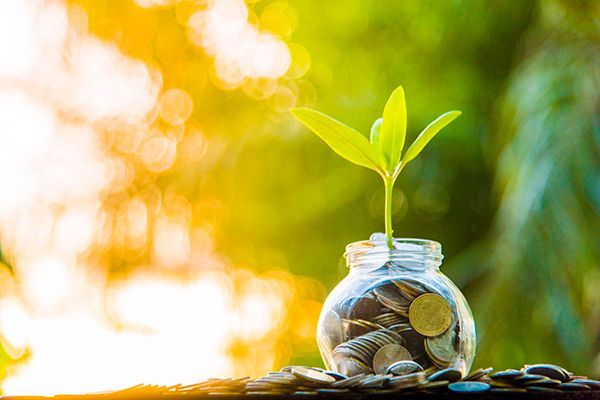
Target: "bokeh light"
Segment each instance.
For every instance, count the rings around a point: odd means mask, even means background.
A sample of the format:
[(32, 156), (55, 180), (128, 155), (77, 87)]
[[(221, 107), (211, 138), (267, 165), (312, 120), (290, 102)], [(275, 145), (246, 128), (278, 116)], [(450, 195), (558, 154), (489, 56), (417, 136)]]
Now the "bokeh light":
[[(259, 374), (290, 355), (278, 351), (290, 341), (310, 341), (315, 322), (314, 309), (303, 312), (298, 292), (303, 285), (319, 285), (299, 280), (288, 273), (262, 274), (231, 264), (214, 249), (210, 221), (202, 219), (204, 203), (214, 213), (210, 198), (193, 204), (175, 189), (161, 185), (160, 176), (203, 159), (209, 140), (195, 121), (188, 124), (195, 103), (186, 89), (165, 86), (162, 74), (155, 67), (127, 56), (113, 44), (88, 34), (85, 11), (59, 2), (42, 3), (14, 1), (2, 3), (0, 50), (7, 55), (0, 60), (0, 146), (9, 150), (0, 157), (0, 175), (5, 189), (0, 197), (1, 246), (12, 267), (12, 273), (3, 273), (0, 300), (0, 332), (3, 347), (15, 361), (2, 384), (2, 393), (51, 394), (103, 390), (145, 382), (170, 384), (192, 382), (214, 375)], [(248, 80), (274, 82), (288, 70), (291, 55), (284, 43), (247, 22), (248, 8), (242, 1), (216, 1), (192, 17), (191, 30), (205, 29), (201, 44), (215, 60), (216, 77), (231, 88)], [(307, 325), (293, 340), (287, 337), (292, 308)], [(173, 7), (174, 2), (137, 2), (143, 8)], [(267, 350), (254, 347), (267, 339), (271, 344)], [(323, 296), (322, 291), (312, 296), (317, 305)], [(243, 39), (245, 52), (235, 51)], [(267, 96), (279, 94), (276, 84)], [(272, 355), (255, 362), (265, 351)], [(265, 270), (278, 266), (260, 265)], [(241, 354), (233, 349), (246, 347)]]

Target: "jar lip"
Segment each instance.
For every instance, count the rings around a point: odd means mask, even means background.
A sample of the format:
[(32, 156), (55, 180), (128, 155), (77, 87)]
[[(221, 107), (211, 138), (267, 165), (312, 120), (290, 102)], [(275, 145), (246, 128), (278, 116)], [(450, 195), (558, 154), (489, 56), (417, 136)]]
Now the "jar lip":
[(389, 248), (387, 239), (385, 235), (381, 233), (375, 233), (367, 240), (359, 241), (348, 244), (345, 251), (344, 256), (349, 267), (359, 267), (377, 265), (382, 260), (395, 261), (406, 267), (409, 264), (411, 269), (424, 269), (432, 267), (437, 268), (443, 259), (442, 248), (440, 243), (432, 240), (416, 238), (392, 238), (392, 249)]
[[(417, 238), (393, 238), (392, 241), (393, 245), (399, 245), (400, 248), (403, 245), (410, 245), (421, 246), (422, 250), (428, 250), (434, 253), (441, 253), (442, 247), (440, 243), (434, 240)], [(375, 239), (371, 239), (353, 242), (348, 244), (345, 249), (345, 256), (349, 255), (353, 252), (362, 250), (366, 248), (374, 247), (383, 245), (387, 246), (387, 239), (383, 238), (377, 238)], [(404, 250), (395, 246), (394, 246), (394, 250)]]

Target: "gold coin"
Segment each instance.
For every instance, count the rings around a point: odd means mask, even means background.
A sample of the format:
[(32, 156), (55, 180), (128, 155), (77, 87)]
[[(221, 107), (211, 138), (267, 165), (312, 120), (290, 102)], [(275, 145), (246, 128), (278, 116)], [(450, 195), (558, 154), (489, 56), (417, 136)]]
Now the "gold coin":
[(452, 312), (449, 304), (442, 296), (432, 293), (427, 293), (419, 296), (411, 303), (409, 310), (409, 319), (410, 323), (417, 332), (428, 337), (435, 337), (445, 332), (450, 327), (452, 320)]

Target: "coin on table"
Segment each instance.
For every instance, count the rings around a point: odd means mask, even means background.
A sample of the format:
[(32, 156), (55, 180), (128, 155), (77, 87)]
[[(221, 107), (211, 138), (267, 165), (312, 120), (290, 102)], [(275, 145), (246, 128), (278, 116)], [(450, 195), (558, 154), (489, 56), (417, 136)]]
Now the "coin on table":
[(458, 393), (483, 393), (489, 391), (491, 388), (489, 384), (483, 382), (467, 381), (461, 382), (455, 382), (448, 385), (448, 389), (453, 392)]
[(439, 381), (431, 381), (425, 380), (427, 381), (422, 382), (417, 389), (420, 391), (431, 392), (432, 392), (440, 390), (444, 390), (448, 387), (446, 386), (451, 382), (443, 380)]
[(548, 378), (538, 380), (523, 382), (522, 386), (528, 386), (547, 387), (555, 387), (560, 385), (561, 381)]
[(365, 376), (366, 374), (362, 373), (364, 374), (359, 374), (340, 381), (337, 381), (331, 385), (331, 387), (340, 388), (348, 388), (353, 387), (359, 383)]
[(376, 374), (384, 374), (387, 370), (389, 366), (395, 362), (399, 361), (408, 360), (412, 360), (412, 357), (409, 351), (404, 347), (398, 344), (389, 344), (380, 348), (375, 355), (373, 361), (373, 367)]
[(600, 389), (600, 381), (584, 378), (576, 378), (578, 379), (573, 379), (570, 383), (582, 384), (590, 387), (596, 390)]
[(337, 381), (346, 379), (349, 377), (345, 375), (334, 371), (326, 370), (322, 372), (332, 377)]
[(409, 320), (414, 329), (419, 333), (425, 336), (434, 337), (444, 333), (450, 326), (452, 322), (452, 311), (450, 306), (446, 300), (440, 295), (432, 293), (427, 293), (419, 296), (412, 302), (409, 308)]
[(580, 391), (591, 390), (591, 387), (588, 385), (578, 383), (566, 382), (567, 383), (562, 383), (556, 387), (559, 389), (563, 391)]
[(390, 377), (387, 381), (387, 386), (396, 389), (403, 389), (414, 388), (422, 384), (425, 380), (425, 371), (416, 371), (416, 372)]
[(427, 380), (431, 382), (440, 381), (445, 381), (454, 382), (459, 380), (462, 378), (462, 374), (459, 370), (451, 368), (447, 368), (436, 372), (428, 376)]
[(506, 370), (497, 372), (490, 375), (490, 378), (498, 380), (511, 380), (522, 376), (526, 374), (525, 373), (521, 371), (513, 369), (508, 369)]
[(568, 372), (561, 367), (555, 365), (549, 364), (537, 364), (528, 366), (523, 370), (527, 374), (540, 375), (563, 382), (565, 382), (569, 380)]
[(463, 378), (462, 381), (475, 381), (489, 374), (493, 371), (493, 367), (489, 367), (485, 368), (480, 368), (474, 371), (473, 371)]
[(291, 369), (291, 373), (298, 378), (311, 382), (323, 384), (329, 384), (335, 382), (335, 378), (316, 370), (304, 367), (294, 367)]

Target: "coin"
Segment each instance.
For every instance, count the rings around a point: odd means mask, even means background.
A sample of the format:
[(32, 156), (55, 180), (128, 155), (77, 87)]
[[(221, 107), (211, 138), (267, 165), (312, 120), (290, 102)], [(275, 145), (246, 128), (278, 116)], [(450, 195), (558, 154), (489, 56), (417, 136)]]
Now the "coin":
[(445, 380), (431, 381), (427, 381), (422, 383), (419, 387), (419, 389), (423, 389), (428, 391), (432, 390), (441, 389), (441, 388), (446, 389), (447, 385), (452, 382)]
[(373, 291), (378, 301), (387, 308), (404, 317), (408, 317), (408, 311), (410, 304), (410, 300), (408, 300), (400, 294), (398, 288), (390, 284), (386, 284), (388, 285), (383, 285), (376, 288)]
[(544, 387), (540, 387), (532, 386), (534, 387), (529, 387), (526, 389), (514, 389), (516, 390), (520, 390), (523, 392), (528, 392), (553, 393), (560, 393), (561, 391), (557, 389)]
[(371, 373), (371, 370), (368, 366), (358, 359), (350, 357), (347, 357), (338, 362), (336, 366), (340, 373), (350, 377), (358, 375)]
[(547, 378), (543, 378), (545, 379), (541, 379), (530, 381), (525, 382), (524, 381), (523, 386), (529, 386), (548, 387), (555, 387), (560, 385), (561, 381), (553, 379)]
[(448, 389), (452, 392), (459, 393), (483, 393), (489, 391), (492, 387), (488, 384), (483, 382), (467, 381), (461, 382), (455, 382), (448, 385)]
[(394, 312), (387, 312), (376, 316), (372, 320), (373, 322), (386, 328), (389, 328), (396, 325), (405, 324), (409, 327), (408, 322), (406, 318)]
[[(335, 394), (348, 393), (349, 391), (348, 389), (340, 388), (324, 388), (322, 389), (316, 389), (316, 392), (320, 394)], [(314, 394), (312, 393), (307, 393), (303, 392), (302, 394)], [(300, 392), (296, 392), (297, 395)]]
[(532, 365), (524, 369), (524, 372), (528, 374), (541, 375), (545, 376), (549, 378), (565, 382), (569, 380), (568, 372), (561, 367), (555, 365), (549, 364), (538, 364)]
[(400, 293), (408, 300), (412, 302), (415, 298), (429, 291), (420, 283), (409, 279), (398, 279), (398, 280), (391, 281), (400, 289)]
[(293, 367), (290, 372), (295, 376), (299, 378), (304, 379), (307, 381), (312, 382), (323, 384), (331, 383), (335, 382), (335, 378), (316, 370), (304, 367)]
[(319, 338), (325, 346), (328, 352), (330, 352), (339, 344), (343, 341), (343, 336), (342, 321), (338, 313), (333, 310), (329, 310), (324, 316), (322, 320), (322, 326), (320, 329), (321, 331), (326, 333), (326, 337), (319, 337)]
[(447, 301), (440, 295), (432, 293), (427, 293), (419, 296), (412, 302), (409, 308), (409, 320), (414, 329), (419, 333), (428, 337), (435, 337), (445, 332), (450, 326), (452, 322), (452, 311)]
[(486, 380), (486, 383), (489, 383), (492, 388), (511, 388), (515, 387), (510, 381), (500, 380)]
[[(459, 370), (453, 369), (435, 371), (431, 368), (401, 375), (373, 375), (368, 367), (370, 373), (361, 373), (349, 378), (336, 372), (328, 371), (315, 367), (291, 366), (282, 368), (279, 372), (270, 372), (264, 376), (251, 381), (248, 377), (233, 379), (220, 379), (212, 378), (195, 384), (166, 386), (140, 384), (126, 389), (109, 393), (117, 395), (127, 394), (135, 397), (178, 394), (182, 395), (219, 396), (234, 396), (246, 394), (250, 396), (284, 396), (294, 394), (300, 396), (329, 395), (334, 396), (349, 393), (365, 393), (366, 397), (411, 392), (440, 394), (447, 389), (460, 393), (479, 393), (486, 390), (496, 393), (525, 393), (529, 392), (550, 393), (559, 393), (563, 391), (581, 392), (600, 388), (600, 382), (564, 370), (564, 374), (570, 378), (567, 383), (538, 374), (524, 373), (530, 366), (526, 365), (520, 371), (508, 370), (490, 374), (491, 368), (475, 370), (461, 381), (453, 383), (449, 382), (459, 376)], [(370, 339), (383, 342), (393, 338), (385, 329), (370, 334)], [(318, 378), (320, 374), (326, 374), (336, 381), (324, 382)], [(359, 366), (361, 362), (348, 358)], [(413, 363), (408, 360), (397, 363)]]
[(479, 379), (490, 373), (493, 369), (492, 367), (487, 367), (489, 368), (480, 368), (474, 371), (473, 371), (463, 378), (462, 377), (462, 381), (474, 381)]
[(391, 376), (389, 375), (383, 375), (379, 374), (377, 375), (367, 376), (358, 383), (356, 387), (359, 388), (382, 388), (385, 381), (386, 382)]
[(490, 392), (497, 393), (527, 393), (527, 389), (512, 387), (502, 388), (492, 387), (490, 391)]
[(567, 383), (561, 383), (557, 388), (564, 391), (584, 391), (591, 390), (591, 387), (587, 385), (578, 383), (565, 382)]
[(360, 374), (353, 376), (341, 381), (337, 381), (331, 385), (331, 387), (340, 388), (348, 388), (352, 387), (360, 382), (366, 375), (367, 374)]
[(426, 338), (424, 345), (425, 350), (431, 360), (439, 367), (443, 368), (449, 366), (458, 356), (454, 346), (456, 339), (456, 334), (454, 330), (450, 330), (442, 335), (431, 338)]
[(425, 338), (424, 336), (418, 333), (410, 327), (410, 329), (404, 329), (399, 331), (401, 335), (405, 342), (404, 346), (410, 351), (414, 359), (422, 358), (427, 357), (424, 346)]
[(517, 378), (513, 379), (513, 383), (514, 382), (518, 384), (522, 384), (533, 381), (537, 381), (547, 379), (549, 379), (542, 375), (538, 375), (528, 374), (527, 373)]
[(397, 361), (408, 360), (412, 360), (412, 357), (409, 351), (404, 347), (398, 344), (389, 344), (380, 348), (375, 355), (373, 361), (373, 368), (376, 374), (384, 374), (387, 370), (390, 365)]
[(436, 372), (430, 375), (427, 379), (432, 382), (439, 381), (445, 381), (454, 382), (459, 380), (462, 378), (462, 374), (459, 370), (451, 368), (447, 368)]
[(361, 297), (357, 297), (351, 298), (349, 302), (346, 306), (350, 310), (348, 314), (348, 319), (358, 319), (371, 320), (372, 318), (380, 313), (381, 306), (378, 301), (373, 298), (369, 296), (365, 296)]
[(387, 381), (388, 386), (392, 387), (396, 389), (406, 389), (416, 387), (425, 381), (425, 374), (423, 370), (392, 377)]
[(596, 380), (589, 379), (583, 378), (577, 378), (579, 379), (574, 379), (569, 383), (574, 383), (586, 385), (596, 390), (600, 389), (600, 381)]
[(423, 368), (417, 363), (413, 361), (397, 361), (389, 366), (385, 373), (390, 374), (397, 376), (416, 372), (423, 371)]
[(524, 375), (524, 372), (517, 370), (513, 369), (509, 369), (504, 371), (500, 371), (490, 375), (490, 377), (494, 379), (507, 380), (511, 380), (513, 379)]
[(327, 371), (324, 371), (322, 372), (332, 377), (337, 381), (341, 380), (346, 379), (349, 377), (345, 375), (334, 371), (325, 370)]

